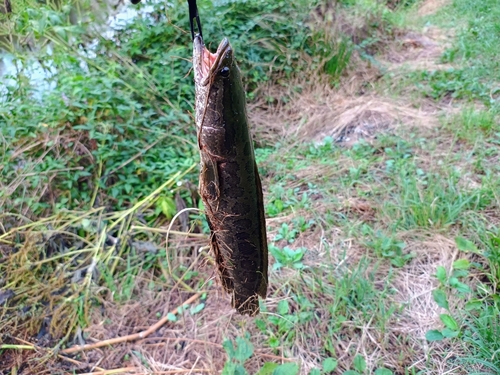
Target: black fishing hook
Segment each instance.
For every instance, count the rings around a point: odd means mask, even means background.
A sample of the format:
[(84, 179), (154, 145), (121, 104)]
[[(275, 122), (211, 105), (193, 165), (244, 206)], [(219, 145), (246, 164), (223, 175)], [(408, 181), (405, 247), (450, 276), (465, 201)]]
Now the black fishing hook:
[[(189, 12), (190, 27), (193, 41), (195, 36), (194, 28), (194, 24), (193, 20), (196, 19), (196, 23), (198, 28), (198, 32), (201, 37), (202, 37), (202, 29), (197, 7), (196, 0), (188, 0)], [(133, 5), (137, 4), (142, 0), (130, 0)]]
[(199, 35), (202, 37), (202, 31), (201, 24), (200, 20), (196, 3), (196, 0), (188, 0), (189, 8), (190, 27), (191, 29), (192, 38), (194, 41), (195, 35), (194, 28), (194, 24), (193, 20), (196, 19), (198, 30)]

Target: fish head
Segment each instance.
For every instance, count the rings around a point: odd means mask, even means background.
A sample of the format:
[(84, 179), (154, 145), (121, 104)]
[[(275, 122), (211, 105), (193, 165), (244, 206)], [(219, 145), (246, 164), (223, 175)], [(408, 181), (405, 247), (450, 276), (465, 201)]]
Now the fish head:
[[(236, 151), (233, 140), (237, 138), (247, 139), (249, 130), (248, 129), (246, 112), (245, 93), (240, 72), (235, 60), (233, 50), (228, 40), (224, 38), (219, 45), (215, 53), (211, 53), (205, 46), (201, 36), (197, 35), (194, 40), (193, 61), (193, 66), (195, 81), (195, 97), (196, 125), (198, 132), (198, 140), (200, 147), (210, 151), (211, 155), (233, 155)], [(246, 148), (251, 149), (251, 144)]]
[(217, 81), (225, 79), (229, 77), (233, 69), (237, 69), (234, 60), (233, 50), (227, 38), (224, 38), (220, 43), (215, 53), (211, 53), (205, 46), (202, 38), (199, 34), (196, 35), (194, 40), (193, 63), (194, 68), (195, 84), (203, 86), (211, 85)]

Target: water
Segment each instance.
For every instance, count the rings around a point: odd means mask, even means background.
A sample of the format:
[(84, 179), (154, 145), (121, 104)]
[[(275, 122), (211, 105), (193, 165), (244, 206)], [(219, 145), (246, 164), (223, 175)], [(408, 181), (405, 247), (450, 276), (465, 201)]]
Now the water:
[[(24, 61), (15, 58), (15, 56), (7, 52), (0, 52), (0, 102), (5, 102), (9, 87), (15, 87), (19, 71), (29, 80), (33, 88), (33, 98), (41, 99), (43, 93), (54, 89), (55, 83), (49, 79), (58, 72), (50, 60), (45, 62), (43, 67), (38, 60), (32, 57), (25, 56)], [(145, 5), (138, 7), (128, 2), (123, 4), (113, 11), (108, 17), (100, 32), (103, 37), (110, 40), (114, 39), (116, 32), (122, 29), (134, 20), (137, 16), (142, 15), (147, 17), (155, 8), (151, 5)], [(96, 55), (92, 52), (98, 47), (98, 41), (96, 38), (93, 42), (86, 46), (86, 51), (81, 49), (82, 57), (92, 58)], [(48, 55), (52, 52), (49, 44), (48, 49)], [(81, 64), (86, 65), (83, 58)]]
[[(45, 62), (44, 67), (37, 59), (29, 59), (24, 62), (15, 58), (15, 56), (10, 53), (5, 52), (0, 55), (0, 76), (2, 79), (0, 85), (0, 101), (5, 101), (9, 88), (15, 88), (17, 83), (17, 78), (19, 73), (25, 76), (29, 81), (33, 88), (33, 96), (40, 99), (44, 91), (51, 90), (55, 87), (55, 83), (50, 81), (50, 78), (57, 72), (52, 62), (49, 60)], [(48, 45), (48, 53), (51, 54), (51, 49)]]
[(15, 86), (15, 81), (7, 76), (13, 76), (16, 72), (16, 67), (14, 61), (14, 56), (10, 54), (6, 53), (0, 54), (0, 77), (4, 78), (0, 84), (0, 101), (4, 101), (8, 91), (8, 87), (12, 87)]

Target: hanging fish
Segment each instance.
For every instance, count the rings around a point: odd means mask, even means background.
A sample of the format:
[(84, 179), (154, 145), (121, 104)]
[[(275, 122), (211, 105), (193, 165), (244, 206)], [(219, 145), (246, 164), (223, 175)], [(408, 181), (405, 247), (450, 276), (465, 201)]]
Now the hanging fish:
[(253, 316), (259, 312), (258, 296), (266, 298), (268, 282), (268, 253), (262, 188), (255, 159), (252, 138), (249, 130), (246, 109), (245, 94), (239, 69), (236, 63), (231, 45), (227, 39), (222, 40), (215, 54), (210, 53), (205, 46), (201, 35), (197, 34), (194, 38), (194, 46), (193, 59), (196, 95), (196, 123), (201, 162), (199, 191), (205, 206), (206, 215), (211, 231), (211, 246), (217, 265), (219, 278), (224, 289), (232, 295), (232, 303), (239, 313)]

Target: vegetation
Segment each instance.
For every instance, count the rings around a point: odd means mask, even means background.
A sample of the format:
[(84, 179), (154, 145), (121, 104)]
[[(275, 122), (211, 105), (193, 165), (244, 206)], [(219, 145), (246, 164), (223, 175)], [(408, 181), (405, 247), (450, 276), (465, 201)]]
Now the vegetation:
[[(0, 46), (14, 56), (18, 71), (11, 77), (4, 76), (5, 87), (0, 96), (0, 369), (6, 373), (82, 373), (115, 369), (117, 373), (161, 373), (165, 371), (235, 374), (491, 374), (499, 373), (500, 192), (500, 105), (498, 49), (500, 5), (496, 0), (453, 0), (439, 7), (432, 1), (319, 0), (283, 1), (199, 1), (205, 35), (212, 50), (224, 35), (230, 39), (245, 77), (251, 121), (255, 125), (256, 155), (264, 185), (272, 268), (268, 298), (261, 302), (261, 314), (253, 319), (235, 315), (213, 276), (213, 263), (207, 250), (208, 232), (196, 191), (198, 154), (193, 119), (194, 86), (190, 72), (191, 44), (185, 0), (139, 4), (140, 13), (106, 39), (102, 18), (94, 5), (68, 1), (43, 3), (12, 0), (13, 14), (0, 14)], [(164, 317), (168, 323), (146, 338), (69, 355), (64, 349), (143, 331)], [(46, 74), (44, 83), (33, 78), (34, 70)]]

